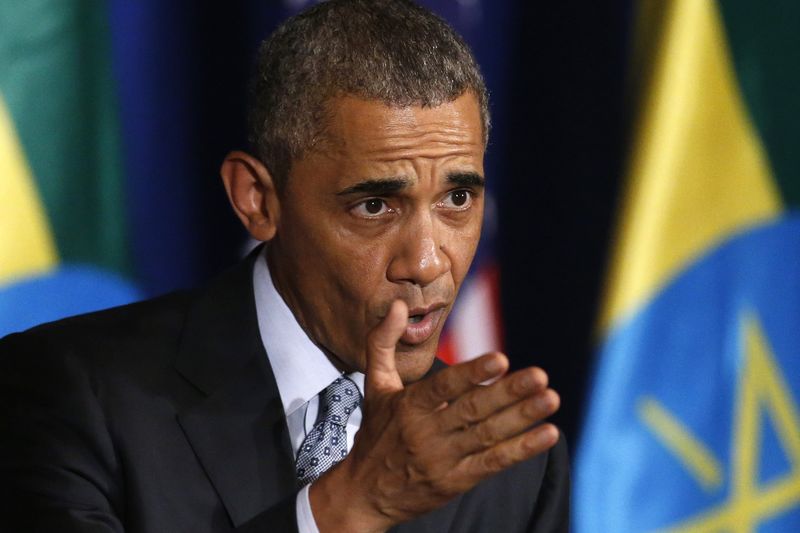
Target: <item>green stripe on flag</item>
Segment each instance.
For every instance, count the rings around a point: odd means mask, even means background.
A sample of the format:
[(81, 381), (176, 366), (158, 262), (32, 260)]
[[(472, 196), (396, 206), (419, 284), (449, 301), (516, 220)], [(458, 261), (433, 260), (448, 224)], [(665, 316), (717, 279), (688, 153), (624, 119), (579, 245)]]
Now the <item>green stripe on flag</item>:
[(771, 2), (719, 1), (719, 5), (722, 13), (735, 68), (744, 100), (768, 154), (774, 177), (780, 188), (785, 204), (790, 207), (800, 207), (800, 151), (797, 147), (800, 136), (800, 37), (800, 2)]
[(4, 96), (45, 207), (62, 261), (93, 264), (125, 274), (129, 273), (124, 211), (120, 130), (110, 60), (110, 39), (105, 3), (93, 1), (19, 0), (0, 3), (0, 91)]

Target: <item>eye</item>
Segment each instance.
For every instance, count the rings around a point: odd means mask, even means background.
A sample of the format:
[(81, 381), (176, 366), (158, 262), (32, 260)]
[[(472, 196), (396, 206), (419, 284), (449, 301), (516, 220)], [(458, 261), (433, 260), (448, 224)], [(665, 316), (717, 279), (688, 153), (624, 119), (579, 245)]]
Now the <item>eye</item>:
[(355, 215), (366, 218), (372, 218), (379, 217), (391, 211), (385, 201), (379, 198), (369, 198), (355, 205), (351, 210)]
[(467, 209), (471, 205), (473, 198), (473, 194), (471, 191), (464, 189), (460, 189), (449, 192), (443, 200), (439, 202), (439, 205), (447, 209), (453, 209), (462, 210)]

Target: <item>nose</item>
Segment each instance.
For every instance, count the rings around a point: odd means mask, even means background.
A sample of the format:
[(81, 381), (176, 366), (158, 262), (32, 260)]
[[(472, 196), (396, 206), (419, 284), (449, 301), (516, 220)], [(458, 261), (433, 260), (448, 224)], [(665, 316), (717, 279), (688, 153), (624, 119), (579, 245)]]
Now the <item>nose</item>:
[(451, 263), (446, 250), (441, 240), (441, 231), (431, 212), (421, 213), (408, 223), (398, 236), (396, 251), (387, 270), (388, 280), (394, 282), (407, 282), (424, 287), (431, 283), (450, 270)]

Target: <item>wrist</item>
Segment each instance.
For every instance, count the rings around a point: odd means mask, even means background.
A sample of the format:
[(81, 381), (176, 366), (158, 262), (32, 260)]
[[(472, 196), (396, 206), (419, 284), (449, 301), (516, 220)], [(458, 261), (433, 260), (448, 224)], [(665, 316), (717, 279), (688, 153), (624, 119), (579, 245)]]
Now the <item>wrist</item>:
[(350, 461), (345, 459), (314, 482), (309, 489), (309, 500), (313, 516), (320, 533), (327, 533), (337, 531), (345, 531), (357, 533), (383, 533), (394, 524), (375, 507), (363, 485), (355, 481), (350, 469)]

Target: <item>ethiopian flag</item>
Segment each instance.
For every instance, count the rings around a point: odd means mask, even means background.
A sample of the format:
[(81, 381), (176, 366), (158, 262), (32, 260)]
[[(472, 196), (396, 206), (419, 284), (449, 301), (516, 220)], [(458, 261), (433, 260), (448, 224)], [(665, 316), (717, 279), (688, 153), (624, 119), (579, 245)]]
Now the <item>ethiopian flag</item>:
[(638, 119), (601, 324), (602, 341), (588, 413), (576, 459), (574, 517), (576, 532), (800, 532), (800, 213), (800, 2), (678, 0), (642, 3), (634, 67), (638, 76)]
[(65, 2), (58, 0), (0, 2), (0, 336), (51, 319), (133, 300), (139, 293), (126, 280), (129, 269), (119, 127), (109, 54), (110, 48), (106, 14), (98, 2)]

